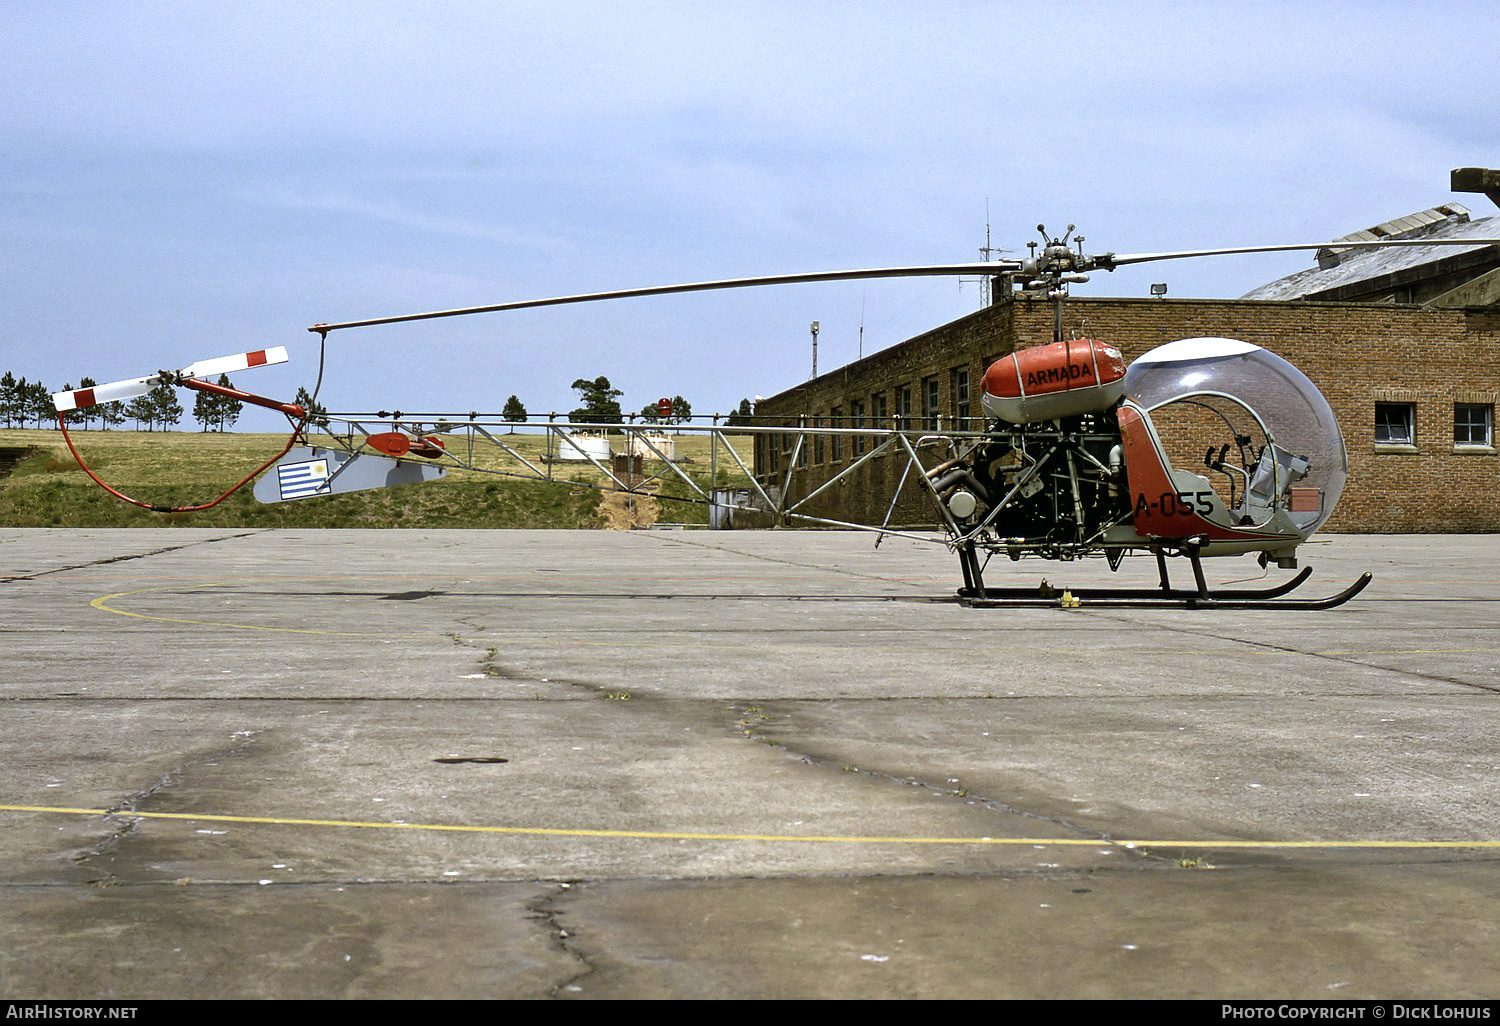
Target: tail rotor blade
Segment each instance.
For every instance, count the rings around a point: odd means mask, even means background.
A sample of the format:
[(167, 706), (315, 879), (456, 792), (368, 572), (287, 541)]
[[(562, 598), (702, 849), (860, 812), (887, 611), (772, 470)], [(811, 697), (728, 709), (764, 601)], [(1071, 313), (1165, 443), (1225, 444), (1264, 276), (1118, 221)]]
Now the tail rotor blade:
[(199, 361), (189, 365), (180, 372), (182, 376), (201, 378), (242, 371), (256, 367), (278, 364), (288, 362), (287, 349), (283, 345), (262, 350)]
[(203, 378), (242, 371), (256, 367), (288, 362), (286, 347), (278, 346), (267, 349), (198, 361), (175, 373), (159, 373), (154, 375), (53, 394), (53, 402), (59, 414), (111, 402), (133, 398), (146, 394), (161, 383), (185, 377)]
[(160, 375), (125, 380), (92, 387), (56, 393), (52, 397), (58, 414), (78, 409), (85, 409), (98, 405), (145, 395), (165, 379)]

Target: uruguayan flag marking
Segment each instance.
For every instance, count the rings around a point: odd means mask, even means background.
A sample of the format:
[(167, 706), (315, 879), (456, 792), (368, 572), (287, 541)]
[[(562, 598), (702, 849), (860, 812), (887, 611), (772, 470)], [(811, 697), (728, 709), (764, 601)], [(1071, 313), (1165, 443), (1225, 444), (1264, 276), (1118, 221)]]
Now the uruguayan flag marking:
[(328, 482), (329, 474), (329, 466), (327, 458), (303, 462), (283, 464), (277, 467), (278, 481), (281, 499), (285, 500), (330, 493)]
[(254, 489), (255, 498), (263, 503), (272, 503), (382, 488), (444, 478), (445, 468), (407, 460), (397, 460), (364, 452), (360, 453), (309, 446), (298, 446), (288, 451), (276, 465), (274, 473), (268, 472), (257, 479)]

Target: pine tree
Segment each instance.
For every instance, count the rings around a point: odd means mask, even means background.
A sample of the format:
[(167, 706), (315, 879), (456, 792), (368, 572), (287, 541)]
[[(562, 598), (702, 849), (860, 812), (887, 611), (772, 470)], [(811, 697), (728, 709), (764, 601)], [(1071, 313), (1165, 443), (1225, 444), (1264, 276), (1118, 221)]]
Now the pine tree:
[(11, 371), (6, 371), (4, 375), (0, 377), (0, 420), (3, 420), (5, 428), (11, 427), (15, 416), (15, 409), (18, 392), (16, 379)]
[(150, 431), (155, 421), (155, 410), (149, 394), (134, 397), (127, 402), (123, 411), (124, 416), (135, 421), (137, 431), (141, 430), (141, 424), (145, 424), (146, 430)]
[(502, 418), (508, 422), (523, 423), (529, 419), (528, 411), (516, 395), (512, 394), (506, 402), (502, 411)]
[[(198, 391), (193, 410), (193, 417), (203, 425), (202, 431), (216, 430), (222, 432), (235, 423), (243, 410), (243, 402), (231, 397), (205, 391)], [(234, 387), (226, 374), (221, 374), (216, 384), (228, 388)]]
[(96, 407), (102, 430), (120, 426), (127, 419), (123, 403), (117, 401), (102, 404)]
[[(243, 411), (243, 401), (227, 396), (216, 396), (217, 401), (217, 429), (221, 432), (233, 427)], [(232, 383), (226, 374), (221, 374), (217, 382), (218, 385), (228, 388), (233, 388)]]
[(199, 391), (195, 399), (193, 409), (193, 417), (202, 425), (201, 430), (206, 433), (217, 419), (218, 396), (208, 392)]
[(729, 416), (726, 421), (726, 426), (749, 426), (753, 420), (753, 408), (751, 402), (748, 398), (743, 398), (740, 403), (737, 412)]
[(24, 398), (26, 418), (35, 420), (39, 429), (44, 421), (54, 420), (56, 416), (56, 409), (49, 390), (42, 382), (38, 381), (28, 386)]
[(154, 412), (156, 421), (162, 425), (164, 431), (180, 422), (184, 411), (177, 397), (175, 387), (164, 381), (151, 390), (147, 397), (150, 401)]

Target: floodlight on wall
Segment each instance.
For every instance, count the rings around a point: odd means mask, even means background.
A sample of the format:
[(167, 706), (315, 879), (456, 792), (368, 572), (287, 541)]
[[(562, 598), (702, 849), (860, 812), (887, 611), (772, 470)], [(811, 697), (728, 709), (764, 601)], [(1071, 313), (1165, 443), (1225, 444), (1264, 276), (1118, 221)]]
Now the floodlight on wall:
[(1150, 287), (1151, 294), (1157, 298), (1164, 298), (1168, 290), (1167, 283), (1153, 283)]

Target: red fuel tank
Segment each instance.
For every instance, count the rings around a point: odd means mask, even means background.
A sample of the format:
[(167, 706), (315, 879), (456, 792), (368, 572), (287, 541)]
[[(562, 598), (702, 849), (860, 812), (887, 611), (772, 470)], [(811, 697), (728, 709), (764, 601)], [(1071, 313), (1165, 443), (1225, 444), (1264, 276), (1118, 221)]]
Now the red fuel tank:
[(1100, 341), (1081, 338), (1025, 349), (996, 361), (986, 370), (982, 382), (982, 405), (987, 416), (1018, 424), (1049, 420), (1107, 409), (1123, 395), (1126, 366), (1121, 350)]

